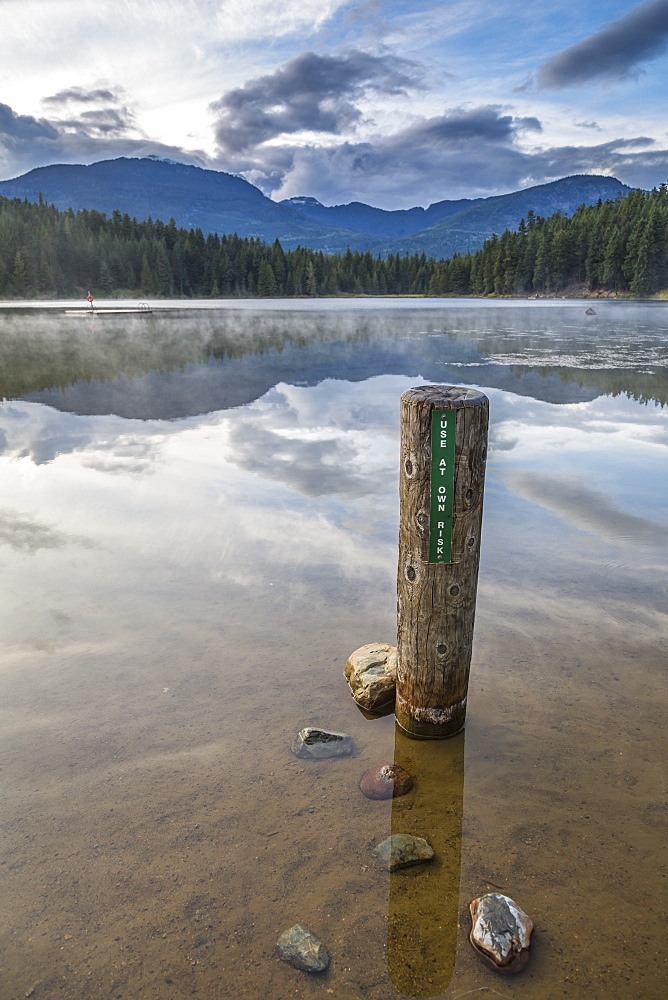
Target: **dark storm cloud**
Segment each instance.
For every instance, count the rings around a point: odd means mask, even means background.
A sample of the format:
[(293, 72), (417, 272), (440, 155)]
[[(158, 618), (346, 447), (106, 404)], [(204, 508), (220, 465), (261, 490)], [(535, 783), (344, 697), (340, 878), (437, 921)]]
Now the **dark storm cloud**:
[(276, 190), (291, 176), (291, 194), (304, 193), (325, 194), (314, 190), (318, 184), (332, 189), (332, 199), (348, 195), (347, 200), (357, 197), (377, 203), (386, 193), (410, 190), (415, 203), (422, 203), (449, 195), (449, 185), (454, 183), (468, 189), (480, 186), (483, 191), (496, 187), (504, 173), (522, 174), (521, 162), (523, 155), (516, 150), (515, 141), (519, 133), (541, 131), (541, 124), (536, 118), (514, 117), (495, 105), (469, 109), (455, 108), (442, 115), (419, 121), (396, 133), (360, 143), (346, 142), (326, 148), (311, 146), (272, 145), (255, 152), (256, 159), (228, 161), (227, 167), (243, 171), (247, 177), (267, 192)]
[[(43, 99), (42, 104), (69, 117), (51, 118), (52, 124), (68, 132), (73, 132), (95, 137), (103, 137), (124, 136), (130, 133), (142, 134), (137, 127), (135, 113), (125, 102), (125, 93), (121, 87), (89, 89), (74, 86)], [(86, 110), (80, 110), (76, 105), (82, 105)], [(91, 109), (89, 105), (98, 105)]]
[(536, 117), (516, 118), (508, 114), (503, 114), (498, 106), (484, 106), (472, 109), (454, 109), (446, 114), (429, 119), (411, 126), (390, 138), (390, 144), (403, 146), (411, 144), (445, 146), (479, 141), (497, 143), (504, 143), (512, 140), (518, 131), (542, 131), (542, 125)]
[(55, 139), (59, 133), (47, 119), (38, 119), (31, 116), (18, 115), (8, 106), (0, 103), (0, 143), (3, 139), (13, 142), (28, 142), (41, 139)]
[(118, 93), (108, 89), (96, 89), (90, 90), (80, 87), (71, 87), (48, 97), (42, 99), (42, 104), (46, 106), (57, 107), (67, 104), (74, 103), (96, 103), (102, 101), (112, 103), (117, 102), (119, 97)]
[(518, 138), (541, 130), (537, 119), (512, 116), (499, 107), (485, 106), (471, 109), (454, 109), (441, 116), (419, 121), (402, 130), (364, 142), (342, 142), (328, 146), (273, 144), (254, 151), (248, 158), (237, 157), (219, 161), (219, 167), (240, 172), (267, 193), (279, 192), (281, 197), (311, 195), (329, 204), (358, 200), (377, 205), (396, 208), (423, 205), (448, 197), (497, 194), (547, 182), (578, 173), (611, 174), (633, 186), (652, 187), (659, 171), (668, 177), (668, 150), (655, 148), (654, 140), (647, 137), (616, 140), (596, 145), (568, 146), (527, 149), (519, 145)]
[(358, 143), (348, 141), (327, 147), (308, 145), (274, 144), (250, 151), (247, 155), (221, 157), (218, 164), (223, 169), (241, 173), (268, 194), (281, 188), (289, 180), (288, 196), (304, 193), (320, 197), (331, 203), (337, 199), (370, 201), (375, 204), (387, 204), (386, 196), (411, 191), (412, 204), (423, 204), (451, 195), (449, 184), (459, 185), (468, 195), (472, 188), (480, 187), (481, 193), (497, 189), (504, 172), (523, 175), (518, 163), (523, 158), (514, 145), (519, 133), (542, 131), (541, 121), (533, 117), (515, 117), (496, 105), (469, 109), (455, 108), (442, 115), (419, 121), (393, 134)]
[(135, 129), (135, 119), (133, 114), (127, 107), (119, 108), (108, 107), (90, 111), (83, 112), (76, 118), (59, 120), (57, 124), (66, 129), (73, 130), (89, 136), (122, 136)]
[(592, 146), (569, 146), (549, 148), (527, 156), (527, 168), (535, 171), (539, 178), (535, 183), (540, 183), (541, 179), (550, 180), (576, 173), (600, 173), (614, 176), (632, 186), (650, 188), (655, 184), (658, 172), (668, 177), (668, 149), (656, 149), (654, 140), (647, 137), (638, 137), (631, 139), (620, 139)]
[(216, 126), (216, 135), (220, 148), (228, 154), (240, 153), (253, 148), (279, 135), (299, 132), (304, 130), (338, 134), (358, 122), (363, 115), (355, 103), (370, 91), (396, 95), (420, 85), (420, 71), (417, 65), (406, 60), (374, 55), (354, 50), (338, 56), (323, 56), (307, 52), (288, 62), (274, 73), (252, 80), (222, 96), (211, 108), (222, 114)]
[(640, 62), (656, 57), (663, 51), (668, 40), (668, 0), (649, 0), (633, 8), (626, 16), (604, 27), (599, 31), (557, 54), (540, 67), (537, 79), (538, 86), (547, 90), (579, 85), (595, 78), (627, 78)]

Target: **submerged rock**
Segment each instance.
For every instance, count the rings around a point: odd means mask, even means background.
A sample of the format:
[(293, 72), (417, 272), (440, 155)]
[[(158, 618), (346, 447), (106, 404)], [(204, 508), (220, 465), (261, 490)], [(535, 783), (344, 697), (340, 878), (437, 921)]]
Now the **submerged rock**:
[(425, 839), (407, 834), (393, 834), (375, 848), (374, 855), (391, 872), (398, 869), (426, 862), (434, 858), (434, 851)]
[(361, 708), (372, 712), (394, 703), (397, 665), (397, 647), (384, 643), (370, 643), (359, 648), (352, 653), (345, 664), (344, 673), (356, 702)]
[(306, 727), (299, 732), (292, 745), (292, 752), (299, 757), (322, 759), (332, 757), (348, 755), (352, 753), (353, 746), (351, 737), (344, 733), (323, 730), (312, 727)]
[(512, 974), (519, 972), (525, 967), (529, 959), (529, 953), (533, 923), (529, 917), (511, 898), (499, 893), (491, 893), (475, 899), (469, 905), (471, 921), (470, 942), (484, 962), (501, 973)]
[(360, 782), (360, 788), (366, 797), (377, 800), (400, 796), (411, 790), (413, 786), (413, 780), (410, 774), (399, 765), (391, 764), (373, 768), (367, 771), (363, 776)]
[(590, 307), (585, 310), (585, 314), (589, 316), (593, 316), (597, 315), (596, 311), (591, 307)]
[(325, 971), (329, 964), (329, 955), (324, 945), (308, 930), (301, 925), (295, 924), (281, 935), (276, 943), (276, 949), (279, 956), (285, 962), (298, 969), (313, 973)]

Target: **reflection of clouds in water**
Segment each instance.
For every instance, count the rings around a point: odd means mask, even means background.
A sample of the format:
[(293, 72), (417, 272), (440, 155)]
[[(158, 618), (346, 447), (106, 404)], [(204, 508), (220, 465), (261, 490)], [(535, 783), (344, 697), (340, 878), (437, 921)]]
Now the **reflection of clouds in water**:
[(335, 439), (306, 440), (286, 438), (269, 428), (257, 426), (249, 421), (234, 425), (229, 438), (233, 458), (241, 468), (285, 483), (306, 496), (315, 496), (340, 492), (349, 494), (370, 492), (375, 486), (346, 468), (356, 454), (355, 448), (347, 442)]
[(490, 628), (490, 637), (498, 630), (513, 632), (536, 644), (537, 658), (543, 655), (547, 643), (561, 642), (568, 636), (577, 650), (576, 640), (585, 643), (595, 641), (634, 642), (641, 638), (652, 640), (665, 635), (667, 619), (664, 609), (655, 607), (647, 601), (631, 599), (623, 586), (617, 595), (607, 594), (603, 597), (596, 589), (592, 589), (589, 599), (581, 594), (567, 595), (561, 582), (556, 585), (548, 579), (542, 579), (539, 586), (523, 586), (504, 580), (502, 585), (492, 578), (482, 575), (478, 591), (480, 604), (484, 611), (478, 615), (477, 626), (482, 631)]
[[(5, 427), (0, 429), (0, 454), (7, 459), (28, 459), (37, 466), (49, 464), (64, 455), (79, 453), (83, 455), (82, 465), (101, 472), (122, 473), (146, 472), (157, 457), (158, 449), (155, 438), (164, 434), (163, 426), (157, 422), (125, 421), (110, 415), (87, 417), (60, 411), (44, 405), (26, 402), (17, 402), (0, 405), (0, 417)], [(132, 427), (132, 433), (128, 433), (128, 426)]]
[[(625, 397), (599, 397), (593, 401), (565, 404), (548, 403), (495, 389), (483, 388), (490, 399), (490, 451), (516, 451), (525, 457), (529, 454), (574, 447), (580, 450), (605, 449), (624, 449), (638, 445), (668, 446), (668, 412), (656, 405), (641, 406)], [(590, 439), (596, 436), (602, 437), (599, 444)], [(512, 455), (513, 462), (520, 455)]]
[(81, 462), (83, 466), (103, 473), (122, 474), (140, 474), (152, 471), (159, 454), (159, 443), (151, 440), (141, 439), (133, 435), (120, 435), (116, 440), (97, 443), (94, 451), (88, 452)]
[(46, 464), (54, 460), (58, 455), (84, 450), (91, 440), (91, 434), (86, 432), (82, 427), (80, 418), (73, 414), (64, 414), (45, 406), (21, 402), (0, 404), (0, 418), (4, 426), (0, 429), (0, 454), (7, 458), (28, 458), (36, 465)]
[(7, 545), (16, 550), (26, 553), (33, 553), (41, 549), (50, 549), (64, 547), (70, 541), (66, 535), (49, 525), (32, 519), (28, 516), (20, 512), (6, 509), (0, 509), (0, 545)]
[(668, 528), (643, 517), (631, 514), (621, 509), (604, 494), (591, 489), (578, 479), (551, 476), (542, 472), (518, 471), (508, 473), (507, 481), (511, 490), (526, 499), (539, 505), (560, 517), (576, 528), (602, 537), (607, 540), (654, 545), (665, 544), (668, 540)]
[(243, 418), (230, 418), (229, 459), (242, 468), (280, 482), (306, 496), (314, 497), (328, 494), (367, 495), (396, 489), (398, 454), (398, 401), (400, 394), (408, 385), (408, 380), (392, 376), (375, 378), (366, 395), (360, 396), (359, 386), (341, 381), (327, 380), (309, 389), (280, 384), (255, 404), (245, 409)]
[[(337, 524), (337, 512), (328, 508), (321, 511), (308, 508), (304, 510), (272, 509), (269, 516), (259, 497), (251, 495), (246, 506), (236, 512), (237, 529), (225, 557), (225, 576), (239, 586), (254, 586), (267, 579), (267, 571), (271, 572), (281, 588), (285, 589), (286, 577), (298, 582), (302, 580), (319, 588), (326, 577), (331, 574), (355, 582), (373, 580), (378, 589), (382, 580), (394, 582), (397, 555), (396, 540), (387, 541), (374, 535), (354, 534), (348, 526)], [(261, 556), (260, 561), (248, 558), (251, 552)]]
[[(16, 633), (15, 649), (62, 641), (53, 619), (36, 621), (32, 593), (44, 580), (46, 603), (76, 614), (72, 634), (115, 649), (123, 634), (141, 636), (147, 627), (162, 635), (188, 621), (227, 623), (294, 612), (305, 605), (338, 613), (349, 598), (362, 609), (392, 606), (397, 554), (399, 397), (404, 390), (425, 380), (385, 374), (362, 382), (327, 379), (312, 387), (280, 383), (248, 406), (173, 421), (124, 419), (113, 415), (80, 416), (23, 401), (0, 406), (7, 442), (3, 481), (4, 505), (23, 511), (22, 535), (13, 523), (14, 549), (2, 549), (16, 585), (2, 615)], [(547, 509), (571, 520), (572, 507), (586, 507), (591, 516), (585, 530), (644, 537), (649, 523), (622, 509), (661, 518), (640, 501), (644, 480), (660, 459), (657, 444), (667, 414), (623, 399), (599, 399), (586, 404), (554, 405), (495, 389), (484, 389), (491, 399), (491, 432), (497, 446), (491, 457), (484, 548), (489, 573), (505, 575), (509, 560), (526, 582), (525, 593), (557, 579), (565, 593), (588, 573), (594, 591), (602, 560), (574, 535), (562, 545), (546, 573), (544, 554), (555, 557)], [(598, 493), (583, 500), (563, 490), (563, 477), (573, 477), (577, 460), (582, 481)], [(499, 473), (519, 475), (515, 489), (538, 505), (527, 520), (527, 506), (509, 491), (496, 488)], [(61, 548), (82, 532), (100, 544), (89, 556)], [(48, 439), (56, 460), (37, 466), (25, 456), (39, 455), (40, 441)], [(26, 522), (37, 522), (48, 531), (31, 536), (44, 547), (33, 559)], [(640, 451), (639, 469), (619, 471)], [(639, 579), (636, 561), (623, 579)], [(529, 470), (550, 480), (521, 478)], [(593, 501), (611, 495), (608, 509)], [(641, 572), (647, 581), (647, 550)]]

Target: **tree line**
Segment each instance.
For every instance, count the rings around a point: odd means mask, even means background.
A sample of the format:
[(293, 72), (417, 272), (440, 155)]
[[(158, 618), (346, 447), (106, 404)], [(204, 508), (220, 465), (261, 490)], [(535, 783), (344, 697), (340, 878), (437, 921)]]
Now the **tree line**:
[(0, 297), (67, 297), (85, 294), (88, 289), (98, 295), (118, 294), (177, 297), (322, 296), (345, 294), (426, 294), (436, 262), (423, 255), (404, 256), (392, 255), (383, 261), (367, 251), (331, 255), (301, 247), (285, 252), (278, 239), (269, 246), (257, 238), (244, 238), (234, 235), (203, 234), (202, 230), (178, 228), (172, 218), (168, 223), (149, 218), (141, 222), (115, 210), (110, 217), (95, 210), (61, 211), (41, 200), (37, 203), (0, 197)]
[(635, 190), (625, 197), (580, 207), (570, 219), (558, 212), (546, 219), (529, 212), (517, 230), (489, 238), (480, 250), (440, 261), (422, 254), (374, 257), (370, 251), (329, 254), (301, 247), (285, 252), (278, 239), (271, 246), (256, 238), (210, 234), (149, 218), (141, 222), (116, 210), (109, 217), (95, 210), (61, 211), (41, 200), (37, 203), (0, 197), (0, 298), (80, 296), (84, 294), (174, 297), (242, 297), (368, 295), (512, 295), (555, 294), (576, 286), (641, 296), (668, 288), (668, 189), (664, 185), (650, 192)]
[(610, 292), (640, 296), (652, 295), (668, 287), (668, 189), (665, 184), (648, 192), (638, 189), (621, 198), (578, 208), (571, 218), (557, 212), (547, 219), (529, 211), (515, 232), (507, 230), (500, 236), (492, 235), (477, 252), (438, 262), (429, 286), (429, 294), (441, 295), (464, 294), (477, 296), (546, 295), (585, 288), (591, 292)]

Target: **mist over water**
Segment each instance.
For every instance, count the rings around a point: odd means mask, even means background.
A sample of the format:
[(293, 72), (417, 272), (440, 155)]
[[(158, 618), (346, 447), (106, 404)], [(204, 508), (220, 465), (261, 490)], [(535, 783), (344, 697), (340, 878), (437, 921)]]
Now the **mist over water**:
[[(336, 998), (453, 997), (483, 987), (511, 996), (653, 1000), (662, 994), (658, 882), (662, 822), (661, 713), (666, 640), (668, 313), (664, 304), (598, 303), (589, 318), (582, 302), (326, 301), (157, 304), (151, 316), (69, 318), (58, 308), (0, 309), (0, 557), (5, 585), (0, 603), (0, 714), (3, 736), (2, 958), (7, 996), (122, 997), (316, 997), (331, 989)], [(430, 748), (395, 735), (393, 716), (366, 720), (351, 701), (342, 673), (347, 655), (363, 643), (396, 639), (399, 396), (408, 387), (425, 383), (463, 383), (478, 386), (490, 397), (490, 443), (474, 653), (465, 739)], [(466, 940), (468, 900), (499, 886), (533, 917), (537, 930), (531, 964), (516, 980), (503, 980), (481, 965)], [(280, 933), (299, 921), (327, 944), (333, 962), (324, 977), (310, 977), (279, 962), (272, 949)], [(400, 828), (430, 838), (437, 853), (432, 866), (389, 875), (373, 866), (372, 847)], [(288, 750), (295, 732), (307, 724), (347, 731), (356, 743), (352, 758), (300, 761)], [(366, 801), (356, 786), (367, 767), (396, 759), (416, 775), (416, 789), (395, 803)]]

